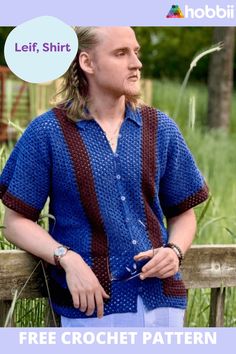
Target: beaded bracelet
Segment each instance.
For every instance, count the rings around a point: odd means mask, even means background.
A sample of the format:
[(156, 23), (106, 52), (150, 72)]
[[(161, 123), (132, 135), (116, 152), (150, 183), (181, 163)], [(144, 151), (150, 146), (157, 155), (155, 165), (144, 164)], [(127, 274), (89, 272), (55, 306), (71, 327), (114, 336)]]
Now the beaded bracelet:
[(179, 260), (179, 266), (181, 265), (183, 260), (184, 260), (184, 256), (182, 251), (179, 246), (173, 243), (168, 243), (164, 246), (170, 248), (176, 253), (176, 254)]

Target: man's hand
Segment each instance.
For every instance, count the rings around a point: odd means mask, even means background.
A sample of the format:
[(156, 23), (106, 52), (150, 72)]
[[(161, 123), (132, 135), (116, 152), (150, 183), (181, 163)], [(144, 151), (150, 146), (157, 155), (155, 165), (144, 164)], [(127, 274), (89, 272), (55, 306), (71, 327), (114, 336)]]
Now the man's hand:
[(157, 277), (163, 279), (172, 276), (178, 272), (179, 266), (179, 261), (178, 257), (174, 251), (170, 248), (166, 248), (160, 247), (153, 250), (149, 250), (144, 252), (141, 252), (133, 258), (136, 262), (146, 258), (151, 258), (150, 261), (145, 264), (142, 269), (142, 273), (140, 275), (140, 279), (144, 279), (150, 277)]
[(98, 318), (102, 318), (104, 311), (104, 305), (103, 298), (108, 299), (109, 295), (105, 291), (94, 273), (80, 255), (74, 252), (69, 250), (65, 256), (61, 258), (60, 263), (64, 269), (66, 273), (66, 278), (68, 287), (70, 292), (72, 296), (74, 307), (80, 309), (80, 311), (85, 312), (87, 316), (91, 316), (97, 307), (97, 314)]
[[(89, 316), (93, 314), (96, 307), (97, 309), (97, 315), (99, 318), (103, 316), (104, 308), (103, 298), (108, 300), (109, 296), (105, 291), (99, 282), (97, 278), (89, 266), (84, 261), (80, 255), (69, 249), (65, 256), (61, 257), (60, 262), (66, 273), (66, 278), (69, 289), (72, 296), (74, 306), (84, 312)], [(6, 238), (11, 242), (15, 244), (20, 248), (29, 252), (51, 264), (55, 265), (54, 254), (55, 249), (62, 245), (53, 239), (51, 235), (39, 225), (16, 212), (6, 207), (6, 211), (4, 219), (4, 233)]]

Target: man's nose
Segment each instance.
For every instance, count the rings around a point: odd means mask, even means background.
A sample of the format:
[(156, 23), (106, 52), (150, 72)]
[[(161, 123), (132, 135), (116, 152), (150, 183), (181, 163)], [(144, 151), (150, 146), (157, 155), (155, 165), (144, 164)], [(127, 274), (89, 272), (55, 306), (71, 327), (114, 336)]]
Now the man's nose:
[(133, 53), (130, 61), (130, 66), (131, 68), (135, 68), (140, 70), (142, 68), (142, 64), (136, 53)]

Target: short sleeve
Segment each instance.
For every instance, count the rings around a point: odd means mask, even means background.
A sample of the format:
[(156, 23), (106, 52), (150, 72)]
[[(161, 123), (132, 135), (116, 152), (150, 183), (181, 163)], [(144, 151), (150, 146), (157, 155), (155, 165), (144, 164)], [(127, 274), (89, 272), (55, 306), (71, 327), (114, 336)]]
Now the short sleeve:
[(206, 200), (208, 197), (208, 188), (202, 175), (196, 164), (196, 163), (185, 141), (176, 124), (168, 117), (168, 131), (169, 137), (168, 141), (164, 173), (163, 174), (160, 181), (159, 198), (164, 215), (168, 218), (176, 216), (190, 209)]
[(49, 193), (50, 177), (50, 163), (48, 143), (45, 130), (39, 125), (40, 120), (37, 118), (30, 124), (16, 144), (0, 176), (0, 198), (5, 206), (13, 210), (34, 221), (38, 219), (39, 215), (45, 204)]

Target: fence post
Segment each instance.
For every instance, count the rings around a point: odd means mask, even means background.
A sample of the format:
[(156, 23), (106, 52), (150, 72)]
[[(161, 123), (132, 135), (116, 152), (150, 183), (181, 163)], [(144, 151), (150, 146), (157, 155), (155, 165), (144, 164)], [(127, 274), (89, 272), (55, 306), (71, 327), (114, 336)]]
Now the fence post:
[(225, 288), (213, 288), (211, 289), (210, 308), (209, 327), (223, 327), (224, 325), (224, 314), (225, 294)]
[(151, 79), (143, 79), (141, 83), (141, 87), (142, 95), (144, 103), (150, 106), (152, 105), (153, 97), (153, 83)]

